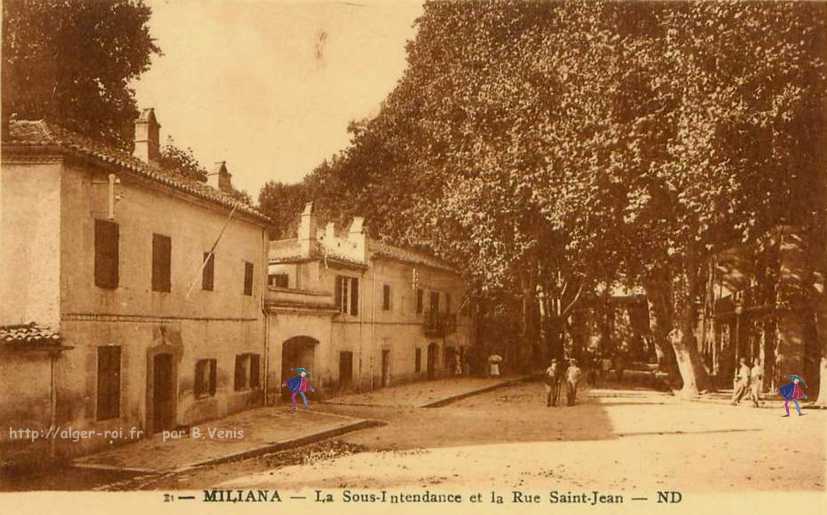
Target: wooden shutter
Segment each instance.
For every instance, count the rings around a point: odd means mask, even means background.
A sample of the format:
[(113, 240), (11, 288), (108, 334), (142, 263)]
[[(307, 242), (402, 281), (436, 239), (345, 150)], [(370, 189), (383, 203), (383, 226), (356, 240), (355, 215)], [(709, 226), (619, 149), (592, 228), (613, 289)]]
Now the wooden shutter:
[(423, 312), (424, 300), (424, 291), (421, 289), (417, 289), (417, 298), (416, 311), (417, 313), (421, 313)]
[(389, 285), (383, 285), (383, 310), (390, 310), (391, 300), (391, 290)]
[(246, 375), (245, 359), (245, 355), (237, 355), (236, 358), (235, 365), (234, 386), (235, 390), (239, 390), (243, 389), (246, 385), (245, 375)]
[(120, 405), (120, 372), (121, 350), (120, 346), (103, 346), (98, 348), (97, 405), (97, 420), (103, 420), (119, 417)]
[(152, 287), (153, 291), (168, 292), (171, 290), (171, 240), (169, 237), (153, 233), (152, 277)]
[(217, 378), (217, 361), (214, 359), (209, 360), (210, 365), (209, 374), (209, 392), (211, 396), (214, 396), (216, 392)]
[(250, 388), (258, 388), (260, 385), (260, 354), (250, 354)]
[(202, 290), (213, 291), (214, 287), (214, 267), (215, 255), (208, 252), (204, 252), (203, 259), (207, 263), (203, 265), (202, 280)]
[(251, 296), (253, 289), (254, 265), (249, 262), (245, 262), (244, 288), (244, 295)]
[(343, 311), (342, 307), (343, 301), (343, 280), (344, 278), (340, 276), (336, 276), (335, 281), (335, 303), (339, 311)]
[(351, 278), (351, 297), (350, 314), (354, 316), (358, 315), (359, 288), (359, 282), (358, 278)]
[(421, 371), (421, 350), (420, 348), (416, 348), (415, 353), (415, 372), (418, 372), (417, 373)]
[(439, 292), (432, 291), (430, 294), (430, 310), (433, 312), (438, 312), (439, 310)]
[(96, 219), (94, 227), (95, 231), (94, 238), (95, 253), (94, 258), (94, 269), (95, 285), (101, 288), (113, 289), (118, 287), (119, 281), (119, 224), (109, 221)]
[(204, 380), (206, 360), (200, 360), (196, 362), (195, 371), (194, 394), (197, 397), (201, 395), (204, 392), (205, 388)]

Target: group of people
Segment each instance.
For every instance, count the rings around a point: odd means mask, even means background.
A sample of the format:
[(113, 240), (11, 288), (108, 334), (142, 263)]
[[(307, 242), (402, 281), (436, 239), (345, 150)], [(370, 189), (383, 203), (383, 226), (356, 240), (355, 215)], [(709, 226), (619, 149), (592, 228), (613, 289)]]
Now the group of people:
[(752, 402), (754, 407), (759, 407), (760, 399), (760, 394), (763, 382), (764, 371), (760, 360), (756, 360), (752, 368), (748, 366), (746, 358), (742, 357), (739, 360), (739, 365), (735, 373), (732, 405), (737, 405), (745, 397)]
[(573, 406), (576, 401), (577, 387), (582, 375), (582, 371), (577, 365), (577, 359), (570, 359), (567, 367), (564, 360), (562, 363), (555, 358), (552, 359), (549, 367), (545, 370), (544, 379), (546, 395), (546, 407), (556, 406), (559, 400), (562, 387), (564, 382), (566, 387), (566, 400), (568, 406)]

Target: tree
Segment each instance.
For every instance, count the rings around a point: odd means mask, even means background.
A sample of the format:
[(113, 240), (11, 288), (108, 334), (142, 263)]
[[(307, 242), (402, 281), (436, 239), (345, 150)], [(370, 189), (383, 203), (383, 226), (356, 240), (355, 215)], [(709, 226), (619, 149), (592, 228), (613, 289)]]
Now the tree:
[(163, 168), (170, 170), (175, 170), (188, 178), (196, 180), (200, 182), (206, 182), (208, 173), (195, 156), (193, 150), (189, 147), (185, 150), (177, 146), (173, 137), (168, 135), (165, 145), (161, 148), (159, 165)]
[(134, 91), (129, 84), (149, 68), (151, 56), (162, 54), (149, 32), (148, 23), (152, 11), (140, 0), (7, 0), (3, 4), (2, 91), (4, 116), (14, 115), (20, 119), (48, 119), (84, 135), (127, 149), (132, 145), (132, 125), (138, 114)]

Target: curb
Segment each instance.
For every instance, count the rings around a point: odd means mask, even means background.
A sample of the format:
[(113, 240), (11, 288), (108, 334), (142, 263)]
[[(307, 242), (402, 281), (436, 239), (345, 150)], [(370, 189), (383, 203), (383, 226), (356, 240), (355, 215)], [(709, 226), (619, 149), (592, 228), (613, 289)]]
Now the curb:
[(475, 390), (459, 394), (416, 406), (416, 408), (434, 408), (441, 407), (454, 402), (476, 395), (484, 393), (504, 387), (523, 382), (529, 382), (537, 378), (532, 375), (528, 375), (522, 377), (502, 382)]
[[(258, 456), (299, 447), (358, 430), (386, 425), (387, 423), (382, 421), (366, 419), (355, 419), (355, 422), (331, 429), (294, 439), (280, 442), (275, 442), (248, 450), (226, 455), (179, 467), (154, 470), (150, 469), (142, 469), (85, 463), (72, 464), (71, 467), (99, 470), (118, 471), (162, 476), (160, 475), (174, 474), (209, 465), (214, 465)], [(103, 485), (104, 489), (112, 485)]]

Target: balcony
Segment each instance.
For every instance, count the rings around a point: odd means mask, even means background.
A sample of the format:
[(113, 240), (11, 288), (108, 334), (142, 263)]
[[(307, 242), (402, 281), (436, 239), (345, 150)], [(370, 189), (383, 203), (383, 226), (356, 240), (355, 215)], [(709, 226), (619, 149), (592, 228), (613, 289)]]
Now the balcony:
[(425, 320), (423, 326), (425, 336), (432, 337), (443, 337), (456, 332), (456, 314), (441, 313), (432, 311), (426, 313)]

